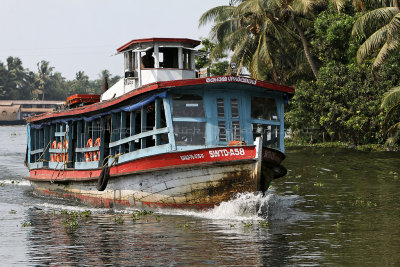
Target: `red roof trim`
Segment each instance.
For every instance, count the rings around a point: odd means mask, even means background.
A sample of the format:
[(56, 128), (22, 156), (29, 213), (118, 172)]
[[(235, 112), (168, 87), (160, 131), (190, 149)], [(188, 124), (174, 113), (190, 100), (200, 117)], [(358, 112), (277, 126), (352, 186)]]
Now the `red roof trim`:
[(200, 41), (191, 39), (183, 38), (148, 38), (144, 39), (136, 39), (132, 40), (126, 44), (117, 49), (117, 52), (121, 52), (128, 48), (131, 45), (136, 43), (140, 43), (159, 42), (172, 42), (185, 43), (189, 43), (194, 45), (194, 47), (199, 45), (202, 42)]
[(64, 110), (56, 112), (42, 114), (26, 118), (26, 122), (34, 122), (49, 119), (71, 116), (75, 116), (82, 115), (86, 113), (92, 112), (111, 107), (135, 96), (152, 91), (169, 88), (176, 87), (207, 84), (228, 83), (236, 83), (247, 84), (263, 88), (274, 91), (284, 92), (290, 94), (294, 94), (294, 88), (269, 82), (257, 80), (245, 77), (237, 76), (213, 76), (215, 77), (198, 78), (194, 79), (178, 80), (159, 82), (148, 84), (127, 93), (115, 99), (81, 107), (70, 110)]

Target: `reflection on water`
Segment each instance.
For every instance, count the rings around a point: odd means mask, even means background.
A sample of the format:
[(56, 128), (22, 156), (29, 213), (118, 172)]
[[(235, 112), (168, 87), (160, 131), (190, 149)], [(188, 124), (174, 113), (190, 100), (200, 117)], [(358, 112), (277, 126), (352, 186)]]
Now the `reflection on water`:
[[(262, 217), (257, 217), (257, 210), (246, 202), (259, 202), (268, 205), (268, 200), (272, 196), (263, 197), (252, 194), (244, 194), (231, 202), (223, 204), (226, 217), (219, 215), (219, 208), (207, 212), (162, 211), (132, 219), (133, 210), (115, 211), (111, 212), (99, 209), (90, 209), (91, 215), (85, 219), (77, 218), (78, 225), (74, 230), (66, 226), (67, 217), (61, 212), (66, 209), (70, 211), (83, 212), (86, 207), (40, 204), (28, 210), (28, 219), (31, 223), (31, 230), (28, 235), (28, 254), (31, 262), (40, 265), (45, 265), (55, 262), (63, 264), (82, 264), (97, 265), (112, 264), (128, 265), (134, 263), (140, 265), (228, 265), (264, 265), (264, 259), (270, 262), (283, 263), (288, 254), (283, 233), (279, 227), (275, 230), (270, 227), (260, 225), (259, 221), (263, 221)], [(237, 208), (239, 199), (246, 199), (239, 206), (248, 206), (248, 209)], [(272, 213), (263, 214), (264, 220)]]
[[(28, 183), (21, 178), (28, 174), (23, 165), (26, 138), (25, 127), (0, 127), (0, 253), (3, 265), (20, 265), (24, 266), (61, 265), (73, 266), (78, 265), (122, 265), (163, 266), (167, 265), (252, 266), (319, 265), (368, 265), (379, 266), (400, 264), (400, 228), (400, 209), (398, 204), (400, 200), (400, 154), (396, 152), (367, 153), (344, 149), (322, 149), (302, 148), (289, 150), (285, 164), (289, 171), (286, 177), (274, 181), (272, 190), (265, 194), (242, 194), (212, 210), (199, 212), (178, 210), (164, 210), (145, 216), (132, 217), (133, 210), (114, 210), (90, 208), (71, 201), (42, 198), (33, 195)], [(87, 210), (92, 211), (88, 217), (80, 216)], [(75, 214), (74, 220), (67, 214)]]

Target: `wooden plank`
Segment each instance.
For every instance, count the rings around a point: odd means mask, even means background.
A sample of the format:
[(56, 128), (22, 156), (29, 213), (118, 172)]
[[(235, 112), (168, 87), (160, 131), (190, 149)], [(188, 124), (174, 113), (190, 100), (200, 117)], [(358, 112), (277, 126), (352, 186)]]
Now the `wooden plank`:
[[(147, 123), (147, 110), (145, 106), (142, 106), (141, 111), (141, 133), (145, 132), (146, 131)], [(145, 138), (141, 138), (141, 149), (147, 148), (146, 147), (146, 140)]]
[(31, 150), (30, 154), (33, 155), (40, 153), (41, 153), (45, 150), (42, 148), (41, 149)]
[(171, 110), (171, 96), (167, 97), (169, 98), (164, 98), (163, 101), (167, 126), (170, 130), (168, 132), (168, 136), (170, 148), (171, 151), (176, 150), (175, 138), (174, 135), (173, 130), (173, 126)]
[[(94, 147), (89, 147), (81, 148), (77, 148), (76, 147), (75, 152), (82, 153), (88, 152), (99, 151), (100, 147), (101, 146), (96, 146)], [(59, 153), (58, 151), (57, 153)]]
[[(121, 140), (125, 138), (126, 132), (126, 112), (124, 111), (122, 111), (120, 115), (120, 133), (119, 140)], [(124, 143), (119, 146), (119, 152), (121, 153), (125, 153), (125, 147)]]
[(118, 158), (118, 163), (120, 163), (128, 161), (135, 159), (159, 154), (168, 152), (169, 146), (170, 145), (166, 144), (164, 145), (156, 146), (142, 149), (127, 153), (126, 153), (122, 155)]
[(43, 130), (44, 132), (44, 149), (46, 149), (43, 156), (43, 159), (45, 159), (44, 166), (48, 166), (48, 162), (50, 161), (50, 157), (49, 148), (51, 148), (50, 130), (50, 126), (48, 125), (46, 125)]
[[(134, 136), (135, 135), (136, 127), (136, 113), (135, 111), (131, 111), (130, 114), (130, 136)], [(134, 141), (130, 141), (129, 144), (129, 152), (131, 152), (135, 150), (135, 146)]]
[(149, 136), (156, 135), (169, 132), (169, 128), (168, 127), (164, 127), (166, 128), (157, 129), (150, 131), (145, 132), (128, 137), (114, 142), (109, 143), (109, 147), (115, 147), (125, 143), (134, 141), (135, 140), (144, 138)]
[(100, 152), (99, 161), (99, 165), (100, 167), (104, 159), (105, 149), (105, 118), (103, 117), (101, 117), (100, 122), (100, 135), (101, 141), (99, 150)]
[[(161, 126), (161, 109), (160, 100), (158, 97), (155, 101), (155, 129), (159, 129)], [(160, 144), (160, 135), (155, 135), (155, 146), (159, 146)]]
[(62, 139), (65, 135), (65, 132), (63, 131), (61, 132), (55, 132), (55, 136), (58, 137), (62, 137)]

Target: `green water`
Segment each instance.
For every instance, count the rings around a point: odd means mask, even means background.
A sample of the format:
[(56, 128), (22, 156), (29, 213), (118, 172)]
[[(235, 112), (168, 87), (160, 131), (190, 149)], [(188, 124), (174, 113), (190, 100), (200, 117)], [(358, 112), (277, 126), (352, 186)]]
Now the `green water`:
[[(112, 210), (91, 208), (72, 201), (37, 197), (33, 194), (28, 182), (22, 178), (29, 174), (23, 164), (25, 153), (26, 131), (23, 126), (0, 128), (0, 266), (233, 266), (400, 266), (400, 152), (360, 152), (349, 149), (319, 149), (309, 148), (289, 149), (284, 164), (289, 170), (288, 175), (273, 182), (272, 189), (264, 196), (251, 193), (241, 195), (209, 211), (162, 211), (132, 219), (133, 210)], [(81, 213), (88, 209), (92, 212), (87, 218), (79, 217), (72, 221), (65, 213)]]
[(307, 217), (287, 226), (286, 235), (292, 251), (296, 251), (300, 258), (291, 255), (290, 263), (308, 263), (304, 259), (304, 255), (309, 255), (313, 262), (320, 264), (374, 266), (400, 266), (400, 152), (362, 152), (346, 149), (299, 148), (289, 150), (287, 159), (285, 163), (290, 170), (289, 175), (273, 184), (277, 193), (281, 195), (298, 195), (304, 199), (295, 206)]

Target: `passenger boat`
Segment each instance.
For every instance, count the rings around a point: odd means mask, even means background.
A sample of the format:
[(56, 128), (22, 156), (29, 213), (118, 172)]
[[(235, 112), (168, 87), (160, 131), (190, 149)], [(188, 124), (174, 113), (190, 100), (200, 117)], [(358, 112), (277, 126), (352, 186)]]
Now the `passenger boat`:
[(195, 63), (196, 47), (201, 43), (197, 40), (178, 38), (150, 38), (132, 40), (118, 49), (118, 53), (124, 55), (125, 77), (100, 95), (75, 95), (68, 98), (66, 109), (27, 118), (28, 141), (26, 163), (30, 172), (29, 181), (37, 194), (78, 200), (100, 207), (173, 208), (207, 209), (233, 198), (236, 193), (266, 191), (272, 180), (285, 175), (287, 170), (280, 164), (284, 158), (284, 105), (294, 94), (294, 88), (235, 75), (196, 78)]

